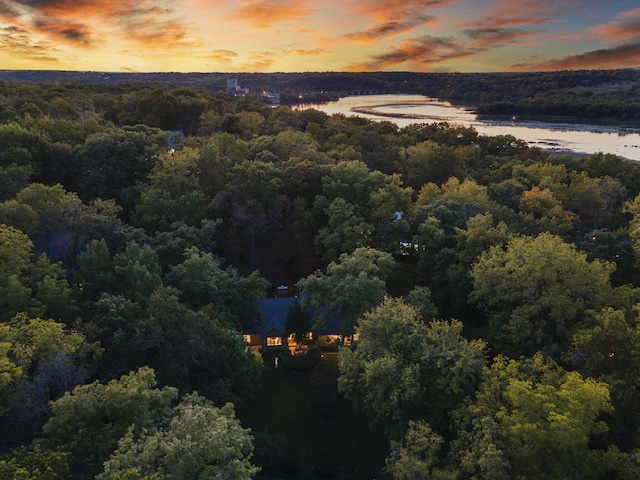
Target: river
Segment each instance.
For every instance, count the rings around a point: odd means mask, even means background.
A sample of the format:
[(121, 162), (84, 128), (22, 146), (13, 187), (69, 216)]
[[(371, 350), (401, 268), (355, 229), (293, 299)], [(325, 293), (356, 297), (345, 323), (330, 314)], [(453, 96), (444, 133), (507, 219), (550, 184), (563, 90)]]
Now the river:
[(615, 154), (633, 160), (640, 160), (640, 123), (625, 125), (589, 123), (555, 122), (531, 118), (525, 119), (517, 118), (503, 119), (478, 117), (471, 109), (455, 106), (450, 103), (419, 95), (372, 95), (345, 97), (336, 102), (310, 105), (298, 105), (295, 109), (313, 108), (330, 114), (356, 115), (377, 120), (392, 121), (401, 127), (414, 123), (446, 122), (473, 128), (481, 135), (511, 135), (526, 142), (531, 146), (561, 154), (565, 153), (588, 154), (599, 152)]

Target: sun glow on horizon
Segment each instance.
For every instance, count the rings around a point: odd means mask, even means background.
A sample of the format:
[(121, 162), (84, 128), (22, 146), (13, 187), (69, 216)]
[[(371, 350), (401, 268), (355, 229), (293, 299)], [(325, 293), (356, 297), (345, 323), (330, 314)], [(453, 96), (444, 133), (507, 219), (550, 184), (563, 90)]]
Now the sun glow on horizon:
[(173, 2), (166, 0), (121, 1), (91, 0), (71, 3), (63, 0), (5, 0), (0, 11), (0, 69), (123, 71), (150, 72), (238, 72), (345, 71), (522, 71), (635, 67), (640, 65), (640, 10), (634, 1), (620, 1), (606, 7), (594, 0), (538, 1), (522, 0), (516, 10), (508, 0), (410, 0), (398, 3), (387, 0), (331, 0), (322, 4), (308, 0), (250, 0), (224, 1), (184, 0)]

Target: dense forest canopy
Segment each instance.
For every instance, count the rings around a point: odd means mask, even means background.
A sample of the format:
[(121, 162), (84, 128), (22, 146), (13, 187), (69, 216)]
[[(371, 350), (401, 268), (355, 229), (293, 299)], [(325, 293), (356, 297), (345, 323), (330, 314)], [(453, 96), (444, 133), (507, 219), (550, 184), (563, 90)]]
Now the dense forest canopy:
[[(260, 95), (237, 97), (209, 88), (155, 83), (82, 83), (75, 79), (51, 82), (1, 81), (0, 88), (0, 413), (7, 454), (0, 459), (0, 477), (67, 479), (73, 467), (79, 478), (117, 479), (172, 478), (251, 478), (260, 468), (277, 472), (286, 459), (277, 432), (249, 431), (233, 410), (259, 395), (264, 368), (241, 334), (261, 322), (258, 304), (284, 284), (304, 299), (288, 320), (299, 342), (305, 330), (339, 319), (341, 333), (355, 341), (339, 348), (340, 369), (332, 377), (314, 380), (315, 404), (326, 420), (345, 402), (384, 432), (390, 448), (375, 472), (352, 471), (354, 478), (520, 479), (640, 478), (640, 391), (640, 164), (603, 152), (583, 157), (550, 154), (510, 136), (484, 136), (467, 127), (438, 123), (399, 127), (392, 123), (268, 105)], [(576, 94), (562, 89), (595, 87), (591, 95), (578, 95), (575, 102), (613, 102), (615, 96), (638, 94), (638, 71), (624, 71), (492, 76), (487, 75), (350, 74), (246, 76), (264, 87), (291, 88), (296, 77), (308, 90), (397, 89), (464, 100), (521, 102), (542, 95), (550, 104)], [(613, 93), (596, 93), (595, 86), (625, 84)], [(305, 307), (320, 313), (305, 319)], [(326, 464), (318, 476), (332, 473)]]

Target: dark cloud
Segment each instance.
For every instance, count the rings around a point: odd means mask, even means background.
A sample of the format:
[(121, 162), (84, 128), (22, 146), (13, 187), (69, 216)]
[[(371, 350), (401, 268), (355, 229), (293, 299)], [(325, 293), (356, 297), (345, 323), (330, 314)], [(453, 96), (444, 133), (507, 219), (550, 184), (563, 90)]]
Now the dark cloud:
[(490, 27), (466, 29), (463, 33), (474, 42), (476, 46), (491, 45), (495, 46), (501, 44), (512, 43), (523, 37), (527, 36), (535, 32), (531, 30), (519, 28)]
[(571, 13), (568, 2), (559, 2), (556, 0), (519, 0), (515, 2), (512, 0), (501, 0), (493, 4), (492, 9), (485, 15), (482, 18), (467, 22), (467, 26), (473, 27), (486, 28), (495, 27), (499, 28), (520, 25), (540, 25), (548, 23), (558, 19), (558, 17)]
[(636, 42), (609, 48), (596, 50), (577, 55), (565, 57), (537, 63), (524, 63), (512, 65), (512, 69), (521, 71), (562, 70), (589, 69), (598, 69), (619, 68), (620, 65), (636, 65), (640, 66), (640, 41)]
[(0, 16), (7, 17), (14, 17), (18, 15), (18, 12), (12, 4), (13, 2), (8, 1), (4, 0), (0, 0)]
[(452, 0), (407, 0), (400, 2), (396, 0), (368, 0), (354, 3), (355, 4), (349, 7), (359, 14), (369, 15), (377, 19), (396, 19), (407, 12), (419, 12), (424, 13), (425, 10), (430, 9), (440, 8), (452, 3)]
[(394, 47), (385, 53), (373, 56), (371, 61), (365, 64), (366, 68), (373, 70), (390, 68), (404, 63), (413, 64), (424, 64), (437, 63), (443, 60), (468, 56), (470, 53), (466, 47), (453, 38), (439, 37), (435, 37), (428, 35), (424, 36), (405, 40), (398, 46)]
[(62, 22), (57, 19), (40, 18), (40, 19), (34, 22), (33, 26), (36, 31), (45, 32), (50, 36), (60, 40), (85, 46), (88, 46), (92, 43), (90, 30), (86, 26), (75, 23)]
[(430, 15), (415, 14), (417, 15), (410, 15), (408, 19), (402, 21), (394, 20), (375, 25), (364, 31), (347, 34), (343, 36), (347, 41), (354, 42), (362, 42), (367, 43), (374, 42), (380, 39), (395, 36), (412, 30), (431, 21), (434, 17)]

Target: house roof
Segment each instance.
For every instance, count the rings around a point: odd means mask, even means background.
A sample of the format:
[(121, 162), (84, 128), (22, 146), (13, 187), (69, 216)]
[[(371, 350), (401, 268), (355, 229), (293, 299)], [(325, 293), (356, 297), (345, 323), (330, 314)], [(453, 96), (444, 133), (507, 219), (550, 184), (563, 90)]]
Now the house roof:
[(296, 302), (297, 298), (268, 298), (259, 301), (258, 306), (261, 316), (261, 322), (256, 329), (243, 332), (246, 334), (254, 334), (264, 336), (272, 329), (278, 330), (284, 334), (286, 330), (286, 317), (289, 310)]
[[(243, 334), (266, 336), (266, 334), (272, 330), (276, 330), (280, 332), (284, 335), (286, 331), (286, 318), (290, 308), (300, 299), (288, 297), (286, 298), (273, 298), (263, 299), (258, 302), (258, 306), (261, 316), (261, 322), (256, 329), (249, 330), (245, 330)], [(320, 335), (340, 333), (340, 320), (328, 320), (323, 328), (314, 330), (315, 333)]]
[(322, 328), (316, 329), (313, 331), (318, 335), (333, 335), (341, 333), (341, 321), (338, 319), (331, 319), (327, 320)]

